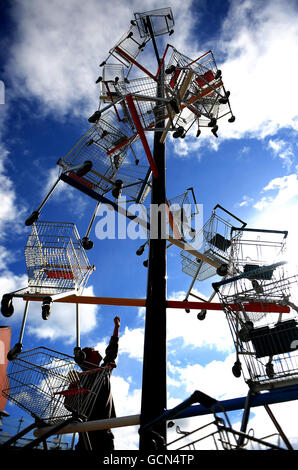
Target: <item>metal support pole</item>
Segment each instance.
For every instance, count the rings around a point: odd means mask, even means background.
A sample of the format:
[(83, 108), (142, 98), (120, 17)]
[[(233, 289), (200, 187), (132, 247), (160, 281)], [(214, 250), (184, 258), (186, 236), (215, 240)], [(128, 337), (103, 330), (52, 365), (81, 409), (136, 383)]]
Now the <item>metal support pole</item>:
[(280, 435), (286, 446), (288, 450), (294, 450), (292, 446), (281, 427), (270, 409), (268, 404), (265, 404), (264, 407), (267, 412)]
[[(247, 427), (249, 419), (251, 404), (253, 394), (251, 390), (249, 390), (246, 400), (245, 405), (244, 412), (242, 418), (241, 426), (240, 431), (241, 432), (245, 434), (246, 432)], [(238, 440), (238, 446), (240, 446), (240, 447), (244, 445), (245, 439), (241, 434)]]
[[(150, 239), (149, 248), (149, 257), (147, 287), (145, 330), (141, 410), (141, 426), (145, 425), (161, 415), (166, 408), (166, 310), (166, 238), (161, 236), (165, 233), (164, 227), (165, 221), (161, 215), (159, 222), (159, 235), (157, 239)], [(165, 144), (160, 142), (162, 131), (156, 130), (154, 136), (154, 159), (158, 172), (158, 176), (152, 179), (152, 186), (151, 203), (157, 205), (166, 204), (165, 173)], [(151, 439), (152, 433), (144, 432), (140, 434), (140, 451), (154, 451), (154, 444)], [(159, 422), (150, 430), (156, 433), (162, 438), (166, 440), (166, 422)], [(157, 97), (164, 97), (164, 70), (162, 69), (157, 86)], [(157, 119), (157, 128), (164, 128), (164, 121)], [(157, 109), (157, 113), (163, 113), (163, 106), (162, 102)], [(155, 39), (153, 35), (152, 40), (155, 45)]]

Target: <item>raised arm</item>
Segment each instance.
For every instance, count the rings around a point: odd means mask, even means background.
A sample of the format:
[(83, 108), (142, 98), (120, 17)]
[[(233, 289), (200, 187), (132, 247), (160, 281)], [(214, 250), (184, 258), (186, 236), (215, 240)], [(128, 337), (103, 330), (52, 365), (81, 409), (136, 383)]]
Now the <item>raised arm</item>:
[(114, 319), (114, 325), (115, 323), (113, 335), (114, 336), (118, 337), (119, 335), (120, 321), (120, 317), (116, 316)]
[(107, 347), (105, 351), (105, 357), (103, 362), (103, 366), (104, 366), (110, 363), (114, 363), (117, 357), (118, 353), (119, 330), (120, 326), (120, 319), (117, 315), (114, 319), (114, 329), (113, 334), (110, 339), (109, 345)]

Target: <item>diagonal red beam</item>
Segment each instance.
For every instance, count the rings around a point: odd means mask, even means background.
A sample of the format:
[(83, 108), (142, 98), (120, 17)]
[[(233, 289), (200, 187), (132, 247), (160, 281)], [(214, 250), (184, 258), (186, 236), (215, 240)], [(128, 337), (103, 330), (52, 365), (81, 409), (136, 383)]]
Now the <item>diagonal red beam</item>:
[(142, 142), (145, 152), (151, 168), (153, 176), (156, 178), (158, 177), (158, 171), (154, 160), (149, 146), (140, 120), (135, 106), (133, 100), (132, 95), (128, 94), (126, 97), (127, 104), (130, 112), (138, 133)]
[(130, 62), (137, 66), (139, 68), (154, 80), (156, 81), (156, 79), (153, 74), (152, 74), (145, 68), (128, 54), (122, 49), (118, 46), (116, 46), (115, 48), (115, 52), (116, 51)]

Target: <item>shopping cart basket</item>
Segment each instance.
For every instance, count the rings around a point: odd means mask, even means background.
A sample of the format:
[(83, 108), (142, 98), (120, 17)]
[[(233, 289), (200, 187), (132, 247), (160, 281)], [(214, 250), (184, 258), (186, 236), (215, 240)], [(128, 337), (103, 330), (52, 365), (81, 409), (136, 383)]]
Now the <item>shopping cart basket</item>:
[[(256, 444), (264, 450), (272, 449), (281, 451), (281, 447), (265, 439), (256, 438), (251, 432), (239, 431), (233, 428), (231, 421), (222, 403), (200, 391), (195, 391), (190, 397), (172, 409), (164, 412), (165, 413), (150, 422), (141, 426), (139, 432), (141, 438), (147, 436), (148, 444), (151, 437), (152, 447), (152, 451), (158, 452), (177, 451), (182, 449), (193, 450), (242, 450), (246, 448), (252, 448), (252, 444)], [(186, 420), (187, 413), (187, 409), (191, 409), (194, 403), (199, 403), (208, 413), (213, 415), (213, 419), (209, 422), (196, 427), (190, 431), (182, 431), (180, 427), (175, 425), (173, 420), (180, 419)], [(158, 427), (167, 420), (168, 424), (167, 441), (157, 432)], [(177, 432), (181, 436), (171, 440), (170, 429), (175, 427)], [(190, 421), (191, 421), (195, 415), (192, 411)]]
[(72, 294), (81, 295), (90, 275), (94, 269), (90, 264), (80, 239), (76, 226), (72, 223), (39, 221), (33, 224), (33, 225), (25, 247), (25, 257), (28, 275), (28, 286), (5, 295), (2, 301), (2, 313), (6, 316), (10, 316), (13, 312), (11, 305), (11, 301), (12, 297), (18, 297), (33, 296), (41, 300), (46, 296), (58, 298)]
[[(211, 277), (217, 274), (223, 276), (227, 274), (230, 257), (231, 243), (231, 230), (232, 226), (231, 219), (227, 219), (227, 215), (240, 222), (244, 226), (247, 224), (218, 204), (214, 208), (210, 217), (199, 232), (197, 232), (192, 243), (194, 247), (200, 251), (203, 257), (199, 259), (183, 249), (180, 254), (182, 263), (182, 271), (190, 276), (195, 280), (202, 281)], [(218, 213), (218, 209), (226, 213), (224, 214)]]
[[(278, 261), (274, 264), (251, 267), (245, 270), (246, 263), (242, 268), (242, 273), (217, 283), (213, 283), (213, 287), (217, 291), (225, 313), (232, 335), (236, 351), (236, 361), (232, 369), (235, 376), (240, 378), (242, 369), (244, 379), (252, 390), (256, 391), (293, 385), (298, 383), (298, 355), (297, 351), (298, 341), (298, 275), (290, 273), (285, 262)], [(244, 359), (244, 367), (242, 368), (240, 357)]]
[[(39, 347), (19, 354), (9, 365), (6, 385), (2, 392), (6, 398), (31, 415), (35, 420), (35, 427), (47, 424), (60, 426), (72, 419), (88, 420), (102, 387), (105, 378), (112, 370), (111, 366), (92, 368), (83, 372), (71, 356), (43, 347)], [(51, 433), (55, 434), (55, 428)]]
[(167, 95), (175, 98), (179, 108), (179, 111), (174, 119), (177, 132), (173, 134), (173, 137), (184, 137), (193, 124), (197, 122), (197, 138), (201, 132), (200, 127), (207, 127), (211, 128), (213, 134), (217, 137), (218, 126), (216, 121), (225, 116), (230, 115), (229, 122), (235, 122), (235, 117), (232, 112), (229, 100), (230, 92), (226, 91), (223, 84), (221, 72), (217, 67), (212, 51), (207, 52), (197, 59), (193, 60), (182, 54), (173, 47), (171, 45), (172, 53), (165, 70), (166, 74), (166, 85)]

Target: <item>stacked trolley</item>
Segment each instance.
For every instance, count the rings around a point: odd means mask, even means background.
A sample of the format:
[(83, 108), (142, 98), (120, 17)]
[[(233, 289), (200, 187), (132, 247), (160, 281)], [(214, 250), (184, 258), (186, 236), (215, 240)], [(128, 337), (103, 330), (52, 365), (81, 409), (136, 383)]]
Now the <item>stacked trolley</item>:
[[(229, 267), (232, 243), (231, 242), (231, 230), (235, 221), (240, 222), (242, 228), (247, 224), (218, 204), (213, 209), (210, 217), (200, 230), (195, 235), (192, 244), (199, 252), (196, 256), (189, 251), (183, 250), (180, 252), (182, 268), (183, 272), (192, 278), (185, 300), (190, 296), (198, 297), (191, 292), (196, 281), (203, 281), (216, 275), (225, 276), (232, 271), (233, 267)], [(206, 309), (198, 313), (198, 319), (203, 320), (206, 315)], [(214, 298), (215, 293), (212, 293), (209, 302)]]
[(255, 392), (298, 384), (298, 357), (297, 350), (298, 340), (297, 275), (292, 273), (285, 260), (285, 244), (287, 232), (268, 230), (245, 229), (232, 229), (236, 235), (232, 240), (232, 250), (231, 265), (236, 275), (217, 283), (213, 283), (213, 287), (219, 294), (232, 334), (236, 350), (236, 361), (232, 371), (237, 378), (241, 375), (241, 370), (251, 390)]
[[(42, 319), (47, 320), (50, 314), (52, 302), (60, 298), (72, 295), (81, 295), (90, 275), (94, 269), (88, 259), (77, 230), (76, 226), (72, 223), (37, 221), (33, 225), (25, 247), (25, 255), (28, 277), (28, 286), (13, 292), (8, 293), (3, 296), (1, 304), (1, 311), (4, 316), (9, 317), (14, 313), (13, 297), (19, 297), (26, 300), (25, 307), (19, 341), (9, 353), (10, 360), (22, 350), (22, 341), (30, 300), (42, 300)], [(77, 347), (79, 344), (79, 333), (77, 329)]]
[[(9, 372), (7, 376), (7, 383), (3, 391), (5, 397), (30, 414), (35, 420), (33, 424), (26, 428), (19, 434), (5, 443), (7, 447), (34, 428), (46, 425), (54, 425), (51, 434), (53, 434), (73, 420), (87, 420), (91, 413), (106, 376), (111, 373), (111, 366), (92, 368), (90, 363), (90, 370), (82, 371), (72, 357), (44, 347), (40, 347), (20, 353), (11, 363)], [(36, 440), (24, 447), (32, 447), (37, 444)], [(84, 369), (88, 369), (88, 363), (84, 362)]]

